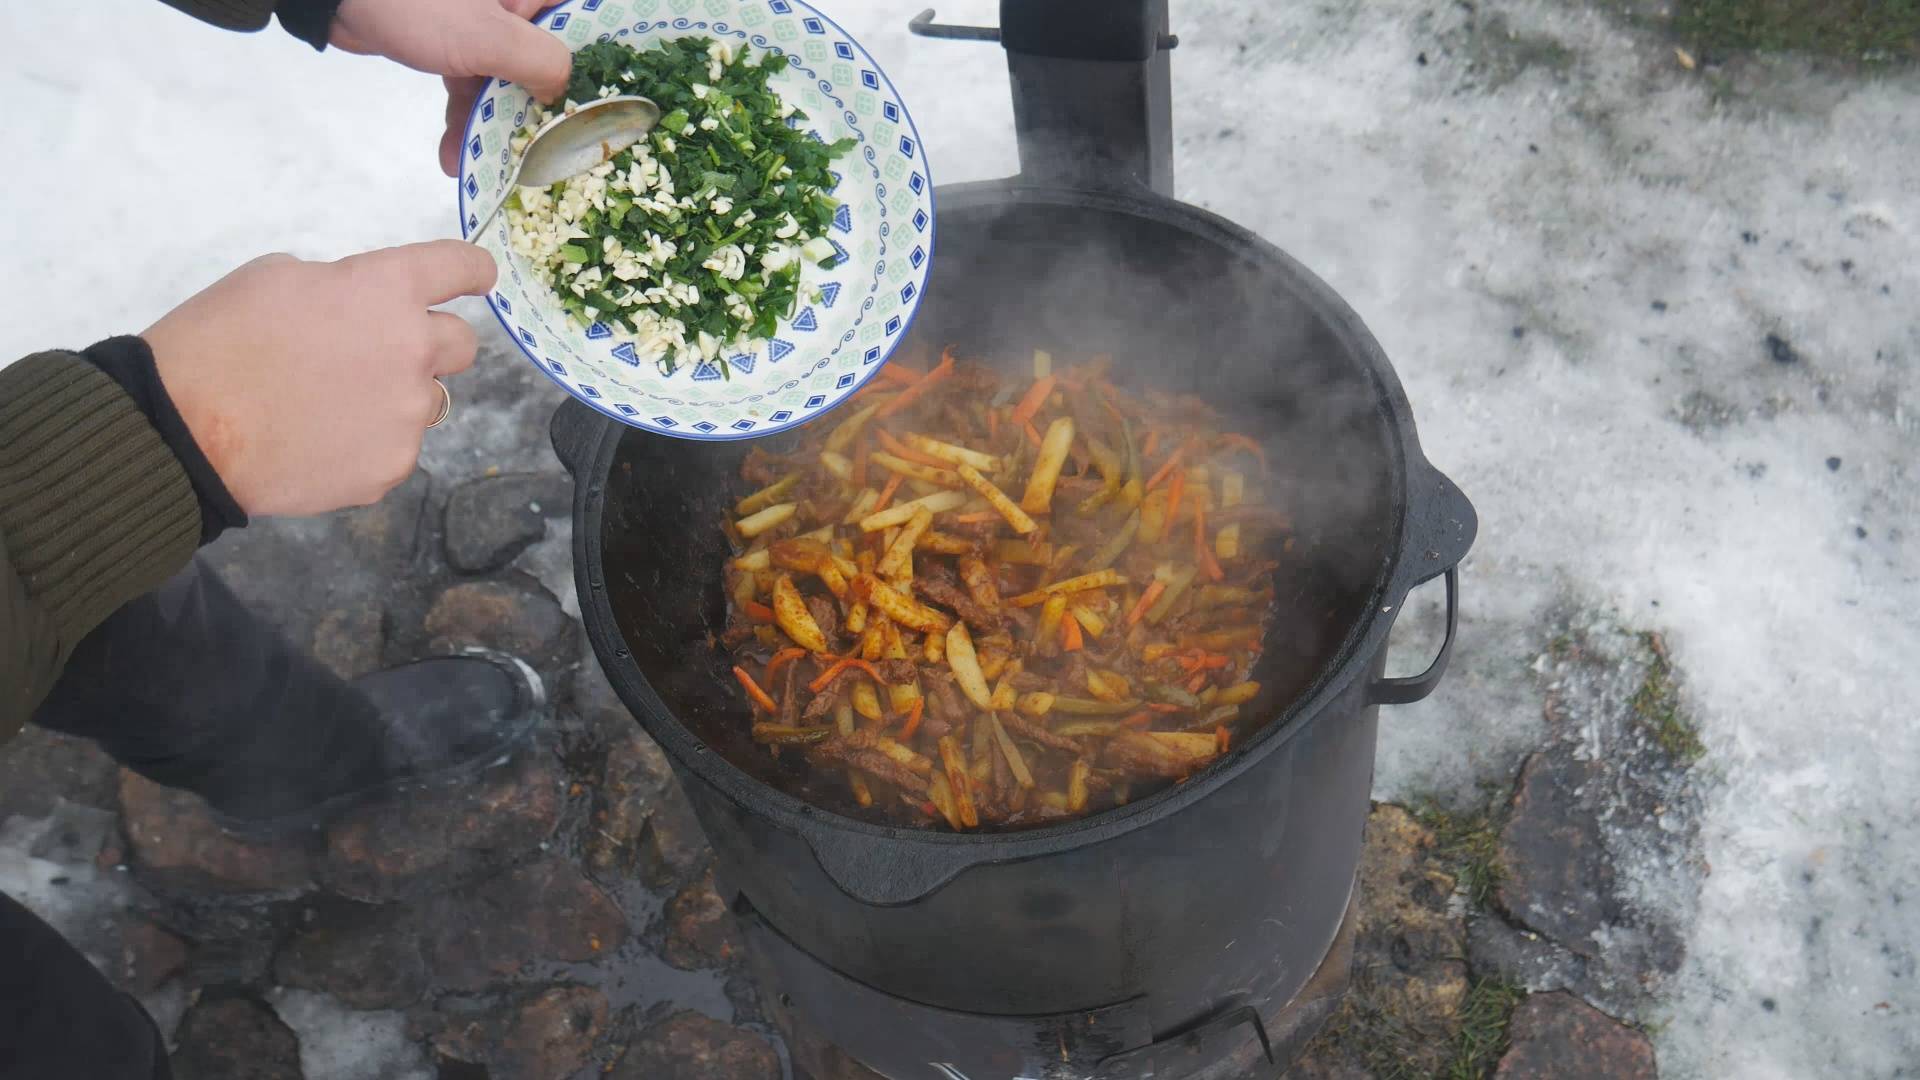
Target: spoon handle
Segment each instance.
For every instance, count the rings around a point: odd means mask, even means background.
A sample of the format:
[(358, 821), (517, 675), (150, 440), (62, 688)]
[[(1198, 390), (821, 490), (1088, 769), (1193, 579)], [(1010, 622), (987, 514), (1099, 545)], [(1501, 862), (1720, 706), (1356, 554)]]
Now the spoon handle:
[(508, 198), (515, 189), (509, 183), (496, 198), (486, 214), (478, 216), (478, 224), (467, 237), (467, 242), (478, 244), (481, 238), (486, 235), (504, 208)]

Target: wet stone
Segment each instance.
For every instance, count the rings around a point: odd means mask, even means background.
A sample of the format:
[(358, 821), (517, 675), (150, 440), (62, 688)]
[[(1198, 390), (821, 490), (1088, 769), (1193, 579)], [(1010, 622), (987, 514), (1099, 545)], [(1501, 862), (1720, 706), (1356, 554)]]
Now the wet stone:
[(777, 1080), (781, 1075), (780, 1062), (772, 1046), (757, 1033), (718, 1021), (699, 1013), (684, 1010), (669, 1016), (643, 1031), (608, 1075), (611, 1080), (655, 1080), (707, 1078), (731, 1080)]
[(128, 770), (122, 770), (119, 795), (125, 812), (125, 828), (135, 864), (143, 879), (160, 889), (183, 892), (266, 893), (299, 891), (310, 884), (309, 857), (297, 839), (270, 841), (241, 840), (226, 833), (215, 823), (206, 804), (198, 796), (160, 786)]
[[(517, 1003), (450, 1024), (432, 1038), (435, 1048), (442, 1057), (484, 1066), (492, 1076), (506, 1078), (561, 1078), (570, 1076), (588, 1065), (596, 1042), (607, 1029), (610, 1007), (601, 992), (584, 986), (560, 986), (541, 991)], [(458, 1070), (442, 1069), (441, 1076), (462, 1075)]]
[(55, 807), (45, 828), (30, 846), (28, 853), (34, 857), (65, 865), (81, 865), (95, 861), (101, 852), (113, 846), (118, 836), (118, 816), (110, 811), (63, 801)]
[(350, 680), (380, 669), (386, 637), (383, 613), (370, 602), (328, 611), (321, 616), (313, 633), (311, 650), (314, 657), (340, 678)]
[(302, 1080), (297, 1037), (265, 1003), (249, 998), (231, 997), (197, 1003), (182, 1019), (177, 1036), (177, 1047), (172, 1056), (172, 1068), (178, 1080)]
[(570, 663), (575, 655), (578, 627), (551, 593), (531, 577), (515, 573), (494, 580), (463, 582), (450, 586), (438, 595), (425, 617), (425, 629), (434, 651), (451, 652), (463, 646), (480, 645), (516, 655), (543, 672), (555, 672)]
[(689, 879), (710, 856), (710, 848), (690, 804), (676, 782), (665, 791), (648, 819), (640, 845), (640, 866), (644, 882), (655, 888), (673, 887)]
[(152, 992), (185, 968), (188, 947), (176, 936), (148, 920), (138, 918), (123, 929), (119, 970), (115, 972), (117, 985), (137, 995)]
[(683, 889), (670, 900), (665, 910), (668, 933), (662, 956), (673, 966), (686, 970), (726, 966), (738, 955), (741, 944), (727, 901), (715, 890), (713, 872), (710, 868), (701, 878)]
[(1577, 793), (1597, 779), (1598, 765), (1557, 754), (1534, 754), (1524, 765), (1512, 803), (1510, 817), (1500, 836), (1499, 859), (1505, 873), (1496, 893), (1496, 903), (1511, 919), (1552, 939), (1581, 956), (1595, 958), (1607, 931), (1623, 918), (1616, 897), (1614, 869), (1604, 846), (1597, 815), (1584, 806)]
[(444, 515), (445, 548), (449, 565), (460, 572), (481, 573), (505, 567), (527, 547), (545, 536), (547, 519), (571, 512), (572, 483), (565, 475), (522, 473), (480, 478), (457, 486), (449, 496)]
[(394, 610), (413, 587), (420, 529), (432, 483), (427, 473), (418, 470), (375, 505), (314, 518), (264, 518), (206, 548), (201, 557), (247, 605), (297, 644), (314, 645), (323, 624), (333, 612), (361, 609)]
[(604, 877), (626, 876), (636, 865), (648, 820), (665, 795), (676, 787), (664, 754), (651, 739), (639, 733), (629, 733), (609, 749), (596, 795), (592, 829), (585, 835), (585, 858), (589, 870)]
[(436, 898), (423, 915), (424, 951), (440, 986), (462, 990), (479, 990), (512, 977), (532, 962), (584, 962), (619, 949), (629, 935), (625, 916), (607, 896), (565, 859), (546, 858)]
[(419, 945), (419, 929), (409, 921), (387, 910), (336, 910), (322, 915), (294, 935), (275, 958), (274, 976), (282, 985), (332, 994), (352, 1008), (366, 1010), (402, 1008), (416, 1001), (427, 988), (427, 970)]
[(1516, 1008), (1508, 1030), (1511, 1046), (1495, 1072), (1495, 1080), (1656, 1080), (1658, 1073), (1653, 1049), (1647, 1037), (1566, 993), (1532, 994)]
[(517, 755), (513, 761), (460, 785), (417, 792), (354, 812), (329, 829), (321, 880), (331, 889), (352, 899), (381, 902), (429, 891), (482, 874), (523, 856), (552, 835), (560, 814), (564, 778), (551, 755), (537, 747)]
[(15, 815), (31, 818), (44, 817), (63, 801), (104, 809), (117, 806), (118, 766), (90, 740), (72, 737), (29, 725), (6, 744), (4, 753), (0, 753), (0, 821)]

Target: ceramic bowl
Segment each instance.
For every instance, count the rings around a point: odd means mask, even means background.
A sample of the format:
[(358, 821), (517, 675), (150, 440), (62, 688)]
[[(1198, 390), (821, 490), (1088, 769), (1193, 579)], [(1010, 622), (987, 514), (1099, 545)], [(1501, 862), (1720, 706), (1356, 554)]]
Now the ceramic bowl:
[(727, 372), (715, 363), (682, 364), (670, 375), (641, 360), (605, 326), (584, 326), (564, 312), (556, 296), (509, 247), (504, 213), (485, 236), (474, 237), (478, 214), (492, 205), (509, 178), (511, 137), (525, 122), (532, 96), (520, 87), (495, 79), (477, 100), (467, 125), (457, 195), (462, 235), (493, 253), (503, 270), (488, 302), (515, 345), (549, 378), (590, 407), (625, 424), (679, 438), (727, 440), (764, 437), (812, 420), (846, 400), (875, 373), (906, 336), (925, 287), (934, 247), (933, 187), (922, 140), (890, 80), (864, 49), (829, 18), (799, 0), (569, 0), (539, 17), (539, 24), (576, 50), (597, 41), (619, 40), (641, 49), (663, 40), (699, 35), (789, 56), (789, 68), (771, 80), (774, 90), (809, 116), (802, 126), (828, 142), (851, 136), (857, 145), (836, 162), (832, 193), (843, 205), (827, 234), (840, 257), (831, 270), (809, 266), (803, 279), (820, 290), (817, 302), (802, 301), (770, 340), (727, 354)]

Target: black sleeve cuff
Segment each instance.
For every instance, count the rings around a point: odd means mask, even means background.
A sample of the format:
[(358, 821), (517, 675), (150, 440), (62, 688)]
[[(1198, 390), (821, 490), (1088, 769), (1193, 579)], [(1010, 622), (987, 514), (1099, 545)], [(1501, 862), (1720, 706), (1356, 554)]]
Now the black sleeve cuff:
[(276, 7), (276, 14), (282, 27), (293, 36), (319, 50), (326, 48), (330, 35), (332, 22), (342, 0), (280, 0)]
[(140, 337), (122, 336), (105, 340), (81, 352), (84, 358), (119, 384), (143, 413), (182, 466), (198, 500), (201, 517), (201, 545), (209, 544), (228, 528), (242, 528), (248, 523), (248, 515), (237, 504), (203, 453), (168, 394), (158, 374), (151, 348)]

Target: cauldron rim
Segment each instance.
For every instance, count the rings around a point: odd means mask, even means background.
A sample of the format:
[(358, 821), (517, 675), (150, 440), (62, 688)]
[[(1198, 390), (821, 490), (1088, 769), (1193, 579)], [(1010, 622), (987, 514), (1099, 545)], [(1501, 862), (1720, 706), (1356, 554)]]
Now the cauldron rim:
[[(605, 482), (627, 430), (584, 409), (555, 417), (555, 448), (576, 478), (573, 546), (582, 617), (595, 651), (617, 695), (677, 766), (714, 788), (729, 800), (783, 829), (806, 837), (825, 867), (836, 839), (854, 843), (880, 841), (938, 860), (952, 860), (926, 886), (935, 887), (972, 865), (1024, 860), (1088, 846), (1154, 824), (1199, 801), (1275, 753), (1322, 714), (1383, 648), (1407, 591), (1455, 568), (1470, 547), (1477, 527), (1472, 507), (1454, 485), (1424, 460), (1406, 395), (1388, 359), (1360, 318), (1330, 286), (1275, 245), (1219, 215), (1147, 191), (1101, 192), (1028, 183), (1016, 178), (936, 188), (942, 216), (1023, 205), (1055, 206), (1133, 216), (1188, 231), (1293, 283), (1300, 301), (1334, 331), (1371, 381), (1387, 438), (1391, 514), (1386, 555), (1368, 593), (1368, 603), (1311, 684), (1239, 749), (1186, 780), (1124, 806), (1065, 822), (1013, 831), (964, 833), (877, 824), (825, 810), (761, 782), (710, 748), (653, 689), (629, 651), (607, 593), (602, 558)], [(1427, 674), (1401, 683), (1421, 683), (1416, 693), (1370, 693), (1373, 703), (1405, 703), (1422, 697), (1438, 679), (1451, 643), (1453, 601), (1450, 576), (1448, 641)]]

